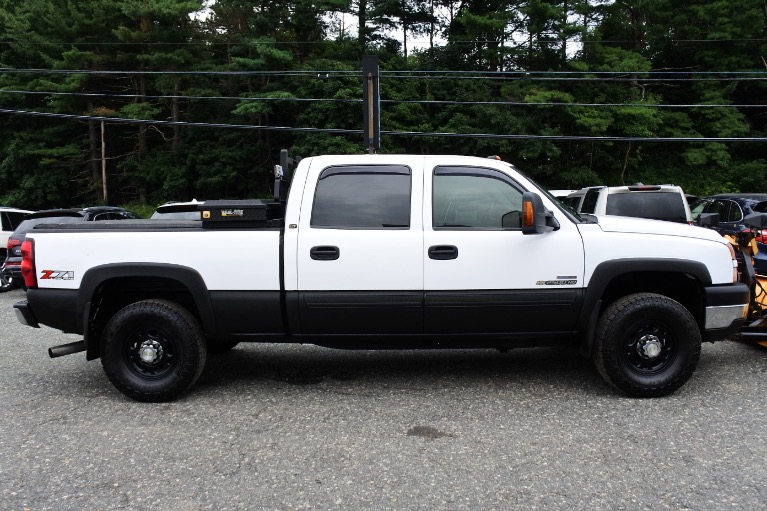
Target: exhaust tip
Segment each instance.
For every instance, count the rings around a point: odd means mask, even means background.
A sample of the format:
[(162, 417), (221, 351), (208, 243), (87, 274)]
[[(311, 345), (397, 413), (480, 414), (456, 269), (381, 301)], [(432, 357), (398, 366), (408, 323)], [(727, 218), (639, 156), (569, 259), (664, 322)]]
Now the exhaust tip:
[(75, 353), (81, 352), (86, 350), (85, 341), (83, 340), (56, 346), (48, 348), (48, 353), (50, 358), (55, 358)]

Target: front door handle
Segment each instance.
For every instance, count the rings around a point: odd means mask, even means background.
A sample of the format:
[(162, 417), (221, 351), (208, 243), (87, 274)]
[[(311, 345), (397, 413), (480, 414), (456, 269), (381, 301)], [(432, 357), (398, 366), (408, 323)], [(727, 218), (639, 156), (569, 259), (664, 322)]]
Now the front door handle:
[(428, 252), (429, 258), (435, 260), (447, 260), (456, 259), (458, 256), (458, 251), (457, 247), (450, 245), (438, 245), (429, 247)]
[(316, 260), (337, 260), (340, 255), (340, 249), (335, 246), (315, 246), (310, 249), (310, 255), (311, 259)]

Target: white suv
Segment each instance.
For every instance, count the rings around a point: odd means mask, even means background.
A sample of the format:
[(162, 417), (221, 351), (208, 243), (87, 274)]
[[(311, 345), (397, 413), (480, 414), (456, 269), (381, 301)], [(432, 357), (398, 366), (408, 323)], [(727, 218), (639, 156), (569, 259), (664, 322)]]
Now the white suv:
[(635, 185), (614, 187), (600, 186), (583, 188), (567, 196), (563, 201), (577, 212), (599, 215), (615, 215), (653, 219), (692, 224), (692, 218), (689, 205), (684, 192), (680, 186), (666, 184), (662, 185), (645, 185), (640, 183)]
[(25, 216), (33, 211), (3, 206), (0, 206), (0, 243), (3, 243), (0, 247), (0, 256), (3, 262), (5, 260), (7, 243), (9, 237), (20, 223), (24, 220)]
[(152, 215), (149, 219), (172, 220), (201, 220), (201, 213), (198, 207), (205, 201), (198, 201), (194, 198), (192, 201), (182, 202), (170, 201), (157, 207), (156, 211)]

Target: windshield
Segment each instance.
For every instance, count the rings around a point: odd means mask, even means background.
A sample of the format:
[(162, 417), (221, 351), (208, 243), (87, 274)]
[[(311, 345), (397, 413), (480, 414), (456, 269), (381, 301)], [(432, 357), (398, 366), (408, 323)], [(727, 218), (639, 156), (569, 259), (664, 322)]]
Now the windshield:
[(530, 190), (541, 195), (544, 195), (557, 205), (564, 214), (569, 217), (571, 221), (578, 223), (592, 223), (596, 220), (593, 218), (588, 218), (581, 215), (572, 208), (557, 198), (549, 192), (528, 175), (521, 171), (509, 162), (502, 162), (523, 176), (533, 184), (538, 190)]
[(589, 219), (587, 219), (582, 216), (566, 202), (562, 199), (558, 198), (542, 187), (534, 180), (528, 176), (524, 176), (539, 188), (538, 192), (546, 196), (547, 197), (560, 207), (560, 209), (574, 221), (577, 222), (589, 222)]

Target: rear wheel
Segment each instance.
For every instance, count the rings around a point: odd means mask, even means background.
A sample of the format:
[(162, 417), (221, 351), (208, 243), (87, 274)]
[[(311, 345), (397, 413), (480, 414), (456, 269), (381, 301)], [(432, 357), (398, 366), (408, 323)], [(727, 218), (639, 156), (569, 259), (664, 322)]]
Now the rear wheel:
[(656, 397), (666, 395), (681, 387), (691, 376), (697, 365), (700, 356), (701, 338), (697, 323), (689, 311), (676, 301), (666, 296), (648, 293), (640, 293), (623, 297), (612, 304), (601, 314), (593, 357), (596, 367), (605, 380), (631, 396), (644, 397)]
[(116, 388), (133, 399), (149, 402), (168, 401), (174, 399), (193, 385), (203, 370), (207, 356), (206, 344), (198, 321), (184, 308), (174, 302), (163, 300), (143, 300), (129, 305), (118, 311), (108, 322), (103, 333), (101, 343), (101, 361), (106, 374)]

